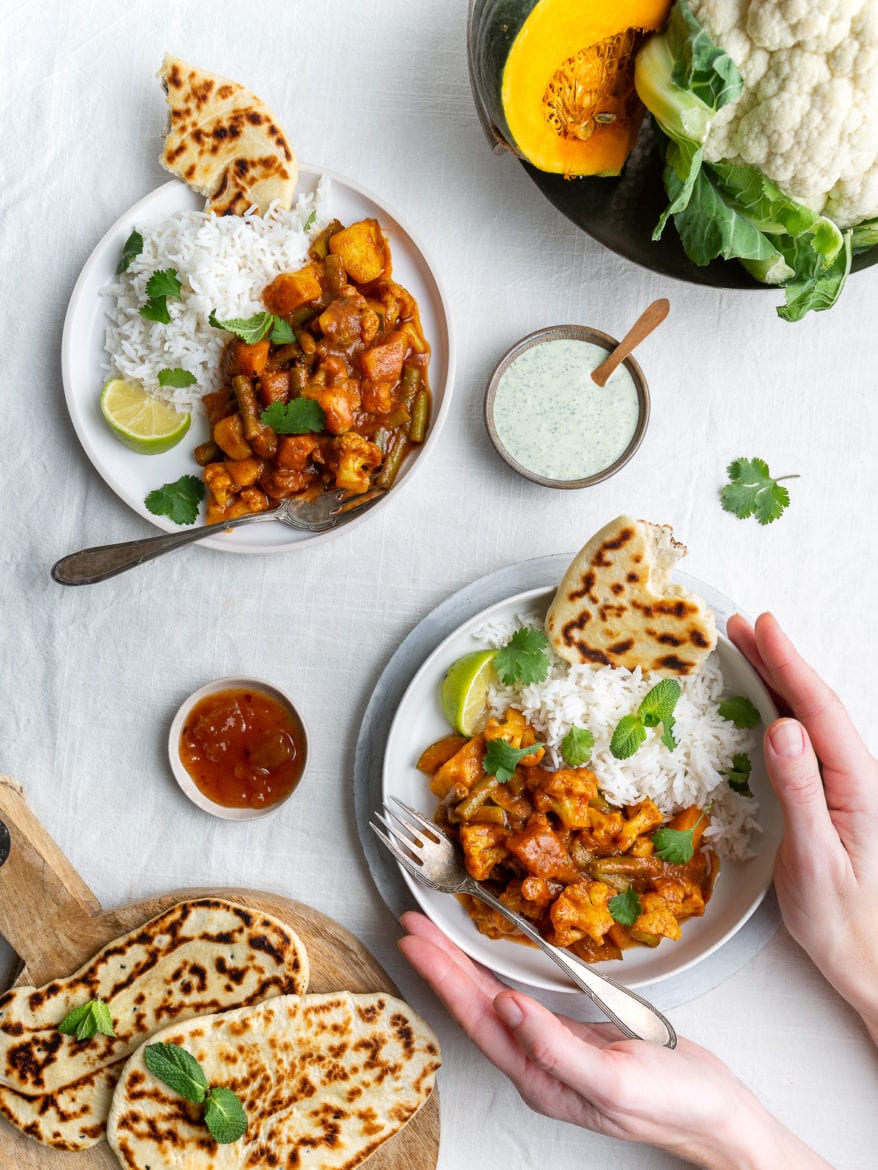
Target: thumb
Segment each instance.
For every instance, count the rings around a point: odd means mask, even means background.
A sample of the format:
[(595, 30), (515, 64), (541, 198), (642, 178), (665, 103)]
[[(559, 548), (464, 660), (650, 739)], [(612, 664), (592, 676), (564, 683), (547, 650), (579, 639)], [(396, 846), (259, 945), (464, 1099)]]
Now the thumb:
[(766, 732), (764, 746), (766, 765), (771, 782), (783, 811), (786, 827), (785, 844), (803, 863), (808, 856), (813, 857), (815, 842), (826, 839), (827, 832), (834, 832), (828, 809), (817, 758), (805, 729), (796, 719), (784, 718), (771, 723)]

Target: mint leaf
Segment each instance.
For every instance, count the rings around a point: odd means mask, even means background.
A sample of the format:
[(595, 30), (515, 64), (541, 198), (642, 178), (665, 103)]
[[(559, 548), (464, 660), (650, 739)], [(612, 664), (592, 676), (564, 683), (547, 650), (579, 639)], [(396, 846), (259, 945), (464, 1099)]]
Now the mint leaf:
[(158, 371), (158, 382), (160, 386), (168, 386), (176, 388), (184, 388), (197, 383), (197, 379), (193, 374), (186, 370), (181, 368), (166, 368)]
[(281, 345), (288, 344), (292, 344), (296, 340), (292, 326), (284, 319), (278, 316), (274, 316), (269, 338), (272, 343)]
[(630, 883), (627, 890), (611, 898), (608, 903), (608, 910), (615, 921), (623, 925), (630, 926), (634, 924), (641, 912), (641, 904), (639, 896)]
[(67, 1014), (58, 1026), (58, 1030), (64, 1034), (73, 1035), (78, 1040), (90, 1039), (98, 1033), (110, 1036), (115, 1036), (112, 1018), (107, 1004), (98, 997), (84, 1003)]
[(248, 1123), (246, 1114), (242, 1103), (236, 1094), (230, 1089), (220, 1086), (210, 1090), (205, 1102), (204, 1121), (215, 1141), (221, 1144), (228, 1144), (238, 1140), (246, 1132)]
[(572, 725), (566, 736), (562, 740), (560, 745), (562, 757), (566, 763), (572, 767), (579, 767), (587, 763), (591, 757), (595, 741), (594, 736), (590, 730), (576, 725)]
[(163, 297), (181, 298), (182, 286), (175, 269), (169, 268), (162, 270), (158, 270), (152, 273), (146, 285), (146, 290), (148, 297), (153, 298)]
[(646, 739), (646, 731), (642, 721), (638, 715), (633, 714), (622, 717), (614, 730), (611, 740), (610, 747), (611, 754), (618, 759), (627, 759), (635, 753)]
[(512, 636), (506, 646), (499, 650), (494, 660), (494, 668), (501, 682), (508, 686), (517, 682), (526, 685), (543, 682), (549, 673), (550, 660), (546, 651), (548, 646), (548, 638), (541, 629), (519, 628)]
[(732, 767), (723, 773), (727, 778), (729, 785), (734, 791), (746, 796), (753, 796), (749, 783), (752, 767), (749, 755), (745, 753), (735, 753), (732, 757)]
[(676, 679), (666, 677), (650, 689), (642, 700), (638, 710), (638, 714), (646, 727), (656, 727), (660, 722), (666, 725), (673, 715), (674, 710), (682, 692), (682, 687)]
[(748, 697), (742, 696), (733, 696), (720, 702), (717, 709), (720, 716), (731, 722), (739, 729), (751, 729), (757, 727), (761, 721), (761, 717), (757, 709)]
[(256, 314), (247, 319), (239, 318), (234, 318), (223, 321), (218, 320), (214, 310), (210, 310), (209, 323), (212, 327), (222, 329), (231, 333), (247, 344), (254, 344), (262, 339), (269, 333), (276, 319), (272, 313), (265, 311)]
[(316, 210), (313, 210), (308, 219), (304, 225), (304, 231), (308, 231), (314, 224), (316, 220)]
[(767, 463), (759, 458), (748, 459), (738, 458), (728, 465), (727, 472), (730, 482), (721, 490), (721, 501), (723, 509), (743, 519), (753, 515), (762, 526), (779, 518), (789, 503), (789, 491), (780, 484), (781, 479), (797, 478), (796, 474), (776, 478), (771, 477)]
[(271, 403), (260, 415), (260, 422), (274, 430), (276, 434), (297, 434), (318, 433), (325, 428), (325, 414), (321, 406), (315, 400), (299, 397), (285, 404), (280, 402)]
[(163, 295), (149, 298), (139, 310), (139, 314), (146, 319), (166, 324), (170, 322), (170, 315), (167, 306), (167, 297)]
[(152, 491), (145, 498), (145, 505), (150, 512), (156, 515), (164, 515), (181, 525), (190, 525), (195, 522), (198, 512), (198, 506), (204, 495), (204, 483), (194, 475), (185, 474), (177, 480)]
[(187, 1100), (197, 1104), (205, 1101), (209, 1091), (208, 1081), (199, 1063), (193, 1056), (180, 1046), (172, 1043), (157, 1043), (144, 1047), (144, 1059), (149, 1070), (161, 1081)]
[(121, 255), (115, 270), (117, 275), (124, 273), (128, 268), (133, 259), (142, 252), (144, 241), (142, 235), (135, 229), (131, 233), (123, 246)]
[(663, 732), (660, 740), (672, 751), (677, 747), (677, 741), (674, 734), (675, 719), (672, 714), (668, 719), (663, 722)]
[(484, 772), (489, 775), (495, 775), (498, 781), (505, 783), (511, 779), (518, 764), (522, 759), (537, 752), (543, 745), (538, 743), (519, 749), (514, 748), (509, 742), (503, 739), (495, 739), (488, 742), (482, 764)]

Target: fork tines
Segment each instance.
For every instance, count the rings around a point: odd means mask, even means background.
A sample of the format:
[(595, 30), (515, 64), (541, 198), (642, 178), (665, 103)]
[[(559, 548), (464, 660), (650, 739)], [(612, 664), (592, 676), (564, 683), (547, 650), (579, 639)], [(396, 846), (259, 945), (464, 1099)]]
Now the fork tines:
[(385, 804), (382, 811), (377, 811), (374, 815), (383, 827), (370, 820), (370, 827), (404, 868), (426, 885), (434, 885), (423, 873), (423, 862), (418, 853), (423, 844), (421, 837), (426, 836), (435, 841), (435, 829), (417, 812), (395, 798), (390, 798), (413, 819), (412, 820), (394, 810)]
[(337, 502), (330, 512), (333, 517), (346, 515), (347, 513), (361, 510), (386, 494), (386, 489), (374, 488), (353, 497), (347, 492), (339, 492), (336, 497)]

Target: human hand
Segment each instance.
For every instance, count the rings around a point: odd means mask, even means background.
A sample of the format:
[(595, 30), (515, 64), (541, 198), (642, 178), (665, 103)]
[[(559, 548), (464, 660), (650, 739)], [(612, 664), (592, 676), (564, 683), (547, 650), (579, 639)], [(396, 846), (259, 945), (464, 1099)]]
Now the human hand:
[(874, 837), (875, 798), (878, 793), (878, 763), (868, 751), (835, 693), (805, 663), (772, 615), (763, 613), (752, 627), (738, 614), (728, 622), (728, 635), (795, 717), (777, 720), (765, 730), (764, 751), (768, 773), (784, 814), (785, 832), (777, 857), (774, 875), (779, 904), (788, 930), (834, 987), (862, 1016), (874, 1040), (878, 1043), (878, 858)]
[(675, 1050), (638, 1040), (622, 1040), (614, 1025), (591, 1025), (553, 1014), (530, 997), (510, 990), (485, 969), (471, 961), (423, 915), (409, 911), (401, 919), (408, 933), (398, 945), (410, 964), (426, 980), (470, 1038), (493, 1063), (510, 1078), (527, 1104), (537, 1112), (611, 1137), (654, 1145), (710, 1170), (756, 1170), (795, 1165), (798, 1170), (826, 1170), (827, 1164), (773, 1118), (720, 1060), (706, 1050), (681, 1038)]

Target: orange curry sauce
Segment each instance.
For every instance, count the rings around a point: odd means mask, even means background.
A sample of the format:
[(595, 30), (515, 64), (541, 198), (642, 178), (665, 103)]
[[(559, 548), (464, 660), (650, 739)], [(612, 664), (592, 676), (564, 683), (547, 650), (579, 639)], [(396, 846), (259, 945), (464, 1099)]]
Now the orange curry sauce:
[(179, 751), (184, 766), (202, 793), (215, 803), (224, 807), (263, 808), (280, 802), (294, 790), (300, 780), (305, 760), (305, 745), (301, 728), (287, 708), (263, 692), (253, 689), (232, 689), (209, 695), (196, 704), (190, 712), (181, 732)]

